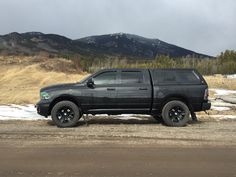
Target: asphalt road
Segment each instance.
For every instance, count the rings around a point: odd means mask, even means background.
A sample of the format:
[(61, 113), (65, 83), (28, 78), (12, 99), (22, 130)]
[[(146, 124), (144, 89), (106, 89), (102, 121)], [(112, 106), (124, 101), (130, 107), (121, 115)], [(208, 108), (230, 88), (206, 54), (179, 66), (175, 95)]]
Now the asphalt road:
[(236, 148), (163, 148), (151, 146), (141, 147), (123, 147), (121, 146), (117, 147), (113, 146), (95, 145), (97, 146), (67, 147), (68, 148), (63, 147), (17, 148), (0, 148), (0, 177), (16, 177), (20, 176), (29, 177), (40, 177), (45, 176), (52, 177), (56, 176), (77, 177), (108, 177), (115, 176), (132, 177), (136, 176), (143, 177), (153, 176), (158, 177), (214, 177), (232, 177), (236, 176)]

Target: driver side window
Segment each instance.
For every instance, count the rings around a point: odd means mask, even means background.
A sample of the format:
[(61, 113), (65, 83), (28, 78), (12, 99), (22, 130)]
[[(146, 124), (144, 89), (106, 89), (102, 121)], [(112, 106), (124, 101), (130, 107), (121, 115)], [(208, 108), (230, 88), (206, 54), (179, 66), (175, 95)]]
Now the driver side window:
[(104, 72), (100, 74), (99, 74), (93, 78), (95, 86), (96, 85), (105, 85), (116, 84), (116, 78), (117, 72), (107, 71), (109, 72)]

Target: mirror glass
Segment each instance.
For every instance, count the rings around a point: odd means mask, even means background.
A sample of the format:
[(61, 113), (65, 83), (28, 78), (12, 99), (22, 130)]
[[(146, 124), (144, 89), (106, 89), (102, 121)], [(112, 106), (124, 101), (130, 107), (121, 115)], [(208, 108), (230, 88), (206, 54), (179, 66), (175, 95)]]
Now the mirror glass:
[(87, 82), (87, 86), (89, 87), (93, 87), (94, 86), (94, 82), (92, 78), (90, 78)]

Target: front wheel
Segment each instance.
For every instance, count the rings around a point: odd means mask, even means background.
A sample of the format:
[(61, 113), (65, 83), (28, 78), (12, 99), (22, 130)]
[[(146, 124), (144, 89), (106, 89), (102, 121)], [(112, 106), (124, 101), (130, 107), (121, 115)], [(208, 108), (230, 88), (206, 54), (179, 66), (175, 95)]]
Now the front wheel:
[(176, 127), (181, 127), (186, 125), (189, 120), (189, 116), (190, 112), (188, 106), (184, 103), (180, 101), (174, 100), (169, 102), (163, 107), (162, 112), (162, 116), (164, 121), (166, 125)]
[(51, 114), (52, 119), (55, 124), (59, 127), (65, 128), (68, 127), (72, 127), (76, 125), (78, 121), (81, 116), (80, 111), (77, 105), (70, 101), (60, 101), (62, 102), (58, 102), (53, 108)]

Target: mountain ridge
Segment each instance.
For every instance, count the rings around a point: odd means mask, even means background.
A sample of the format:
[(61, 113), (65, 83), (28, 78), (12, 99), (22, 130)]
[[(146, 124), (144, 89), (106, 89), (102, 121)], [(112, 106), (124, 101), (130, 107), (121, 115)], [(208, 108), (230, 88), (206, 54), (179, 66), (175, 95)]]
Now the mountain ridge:
[(14, 32), (4, 35), (0, 35), (0, 54), (9, 55), (15, 55), (19, 54), (28, 55), (34, 55), (40, 52), (46, 52), (50, 54), (67, 54), (72, 55), (76, 54), (87, 55), (115, 55), (127, 57), (143, 58), (148, 59), (152, 59), (158, 56), (163, 55), (167, 55), (174, 58), (183, 57), (210, 58), (212, 58), (212, 56), (195, 52), (163, 41), (158, 39), (147, 38), (140, 36), (132, 34), (124, 33), (118, 33), (101, 35), (91, 36), (81, 38), (73, 40), (64, 36), (59, 35), (55, 34), (46, 34), (39, 32), (32, 32), (20, 33)]

